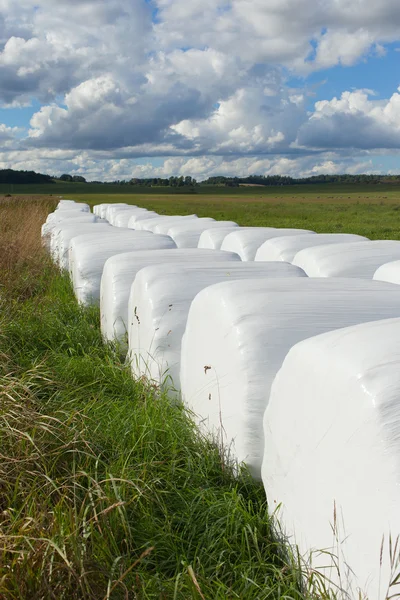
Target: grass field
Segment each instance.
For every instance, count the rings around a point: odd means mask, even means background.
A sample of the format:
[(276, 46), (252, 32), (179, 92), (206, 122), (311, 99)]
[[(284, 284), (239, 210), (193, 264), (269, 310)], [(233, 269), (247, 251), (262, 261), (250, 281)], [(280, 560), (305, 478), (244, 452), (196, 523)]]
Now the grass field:
[(297, 186), (301, 188), (296, 195), (292, 188), (279, 188), (280, 195), (276, 195), (276, 188), (267, 188), (262, 197), (254, 193), (254, 188), (245, 188), (246, 192), (235, 195), (229, 193), (209, 195), (146, 195), (138, 194), (121, 196), (112, 194), (105, 199), (103, 195), (87, 194), (69, 195), (70, 198), (95, 204), (103, 202), (124, 202), (134, 204), (155, 210), (161, 214), (189, 214), (194, 213), (200, 216), (209, 216), (220, 219), (237, 221), (240, 225), (259, 226), (294, 227), (314, 230), (319, 233), (326, 232), (333, 233), (337, 232), (356, 233), (374, 239), (400, 239), (400, 189), (391, 187), (385, 192), (373, 186), (326, 186)]
[[(99, 309), (83, 309), (77, 306), (68, 280), (57, 272), (40, 246), (40, 226), (57, 202), (56, 197), (0, 197), (0, 600), (148, 599), (183, 600), (304, 600), (333, 598), (325, 589), (325, 581), (293, 558), (289, 548), (279, 542), (270, 519), (264, 489), (243, 470), (237, 475), (226, 453), (211, 441), (201, 437), (184, 408), (171, 405), (159, 391), (142, 381), (132, 381), (130, 371), (112, 347), (104, 345), (99, 332)], [(378, 191), (366, 195), (356, 191), (350, 198), (329, 191), (326, 197), (285, 195), (260, 197), (253, 192), (240, 195), (177, 196), (173, 195), (68, 195), (92, 203), (123, 201), (152, 208), (161, 213), (189, 213), (236, 220), (241, 224), (303, 227), (320, 231), (349, 231), (374, 237), (400, 238), (400, 196), (393, 188), (383, 199)]]

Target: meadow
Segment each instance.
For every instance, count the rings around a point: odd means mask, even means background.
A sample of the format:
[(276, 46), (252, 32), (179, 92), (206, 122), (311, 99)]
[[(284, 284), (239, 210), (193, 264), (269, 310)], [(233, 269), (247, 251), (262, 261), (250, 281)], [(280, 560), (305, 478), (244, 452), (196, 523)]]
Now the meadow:
[[(99, 330), (99, 309), (78, 307), (68, 280), (55, 269), (40, 244), (40, 227), (59, 198), (30, 195), (0, 199), (0, 599), (186, 599), (299, 600), (334, 597), (325, 588), (325, 580), (312, 572), (280, 537), (275, 523), (268, 515), (268, 506), (262, 484), (251, 479), (245, 468), (234, 466), (226, 449), (200, 435), (186, 409), (173, 404), (156, 388), (131, 379), (130, 369), (120, 360), (118, 348), (103, 343)], [(279, 190), (281, 195), (250, 193), (199, 195), (125, 195), (67, 194), (71, 198), (95, 204), (104, 201), (138, 204), (165, 214), (191, 214), (236, 220), (242, 225), (303, 227), (320, 231), (361, 233), (372, 238), (400, 239), (400, 192), (376, 190), (333, 193), (325, 186), (326, 196), (294, 194), (292, 189)]]

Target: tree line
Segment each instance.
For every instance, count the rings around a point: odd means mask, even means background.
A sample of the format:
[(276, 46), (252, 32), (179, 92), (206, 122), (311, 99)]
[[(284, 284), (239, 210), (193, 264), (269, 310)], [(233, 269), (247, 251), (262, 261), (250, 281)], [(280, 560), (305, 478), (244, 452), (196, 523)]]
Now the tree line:
[(245, 177), (236, 177), (216, 176), (210, 177), (199, 184), (196, 179), (190, 176), (172, 176), (168, 178), (132, 178), (128, 180), (102, 181), (87, 181), (83, 176), (64, 174), (59, 177), (28, 171), (8, 169), (1, 169), (0, 174), (0, 184), (51, 184), (59, 181), (73, 183), (85, 183), (107, 185), (128, 185), (140, 187), (159, 187), (182, 188), (194, 190), (200, 185), (207, 185), (231, 187), (238, 187), (242, 185), (285, 186), (307, 184), (342, 183), (359, 183), (368, 184), (391, 183), (400, 183), (400, 176), (394, 175), (360, 174), (354, 175), (347, 174), (333, 175), (325, 174), (302, 178), (295, 178), (283, 175), (253, 175)]

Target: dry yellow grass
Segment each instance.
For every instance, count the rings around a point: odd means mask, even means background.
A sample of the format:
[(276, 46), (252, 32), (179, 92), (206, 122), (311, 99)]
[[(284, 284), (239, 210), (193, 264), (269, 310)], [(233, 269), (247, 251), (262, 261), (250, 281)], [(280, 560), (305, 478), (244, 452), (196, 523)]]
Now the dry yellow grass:
[[(3, 293), (25, 298), (30, 296), (43, 272), (43, 265), (48, 259), (42, 248), (40, 233), (41, 226), (45, 221), (48, 213), (55, 209), (57, 201), (49, 197), (35, 197), (26, 196), (22, 197), (0, 197), (0, 285)], [(20, 277), (24, 272), (27, 276)]]

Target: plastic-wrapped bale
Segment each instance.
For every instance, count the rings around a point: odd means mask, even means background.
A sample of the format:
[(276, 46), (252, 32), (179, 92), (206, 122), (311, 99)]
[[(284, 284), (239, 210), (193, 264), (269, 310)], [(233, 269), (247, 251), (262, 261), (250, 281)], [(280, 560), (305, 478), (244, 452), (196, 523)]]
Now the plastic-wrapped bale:
[(177, 219), (173, 217), (167, 218), (160, 223), (156, 226), (151, 228), (154, 233), (161, 234), (167, 234), (169, 229), (175, 224), (192, 223), (196, 223), (215, 222), (213, 218), (204, 217), (200, 218), (194, 214), (192, 215), (186, 215)]
[(373, 279), (376, 280), (384, 281), (399, 285), (400, 283), (400, 260), (396, 261), (392, 261), (384, 264), (377, 269), (374, 275)]
[(110, 203), (106, 208), (104, 218), (106, 218), (109, 222), (111, 214), (115, 211), (115, 209), (123, 207), (128, 207), (130, 206), (126, 203)]
[(241, 257), (243, 261), (253, 261), (259, 247), (266, 241), (274, 237), (290, 235), (315, 234), (311, 230), (293, 229), (261, 227), (255, 227), (253, 228), (242, 228), (227, 235), (223, 241), (221, 247), (222, 250), (227, 250), (237, 252)]
[(166, 217), (162, 222), (151, 228), (154, 233), (161, 234), (167, 234), (169, 229), (175, 224), (180, 224), (184, 222), (195, 222), (195, 223), (207, 221), (214, 221), (214, 219), (206, 217), (199, 218), (195, 213), (191, 215), (185, 215), (177, 219), (176, 217), (170, 216)]
[(56, 210), (59, 209), (63, 209), (66, 207), (71, 207), (75, 205), (77, 203), (73, 200), (61, 199), (63, 200), (60, 200), (57, 206)]
[(297, 253), (292, 262), (303, 269), (309, 277), (352, 277), (372, 279), (377, 268), (383, 264), (400, 257), (400, 241), (378, 240), (328, 245), (304, 249)]
[(113, 204), (107, 203), (102, 203), (102, 204), (95, 206), (93, 210), (94, 214), (95, 214), (101, 218), (106, 219), (107, 215), (107, 208)]
[(181, 387), (183, 400), (198, 416), (200, 424), (211, 432), (217, 432), (228, 446), (234, 440), (233, 453), (239, 461), (245, 461), (255, 476), (260, 477), (263, 452), (262, 418), (268, 402), (271, 384), (289, 349), (299, 341), (327, 331), (368, 321), (400, 316), (400, 291), (394, 285), (370, 280), (342, 279), (310, 279), (306, 278), (278, 279), (223, 283), (212, 286), (199, 293), (192, 303), (182, 344), (181, 367)]
[(157, 213), (152, 211), (146, 211), (146, 213), (136, 215), (132, 215), (128, 223), (128, 228), (140, 230), (140, 225), (142, 221), (158, 217), (161, 216)]
[(243, 228), (235, 226), (237, 227), (224, 227), (208, 229), (202, 232), (200, 236), (198, 244), (198, 248), (211, 249), (221, 249), (222, 244), (226, 236), (233, 232)]
[[(389, 319), (342, 329), (312, 338), (298, 344), (290, 350), (272, 386), (270, 401), (264, 417), (265, 451), (262, 473), (271, 511), (282, 502), (278, 516), (284, 529), (306, 558), (312, 550), (326, 550), (323, 554), (313, 551), (311, 566), (325, 574), (336, 585), (341, 585), (347, 592), (346, 598), (366, 597), (375, 600), (397, 597), (395, 585), (389, 590), (389, 583), (399, 571), (398, 538), (400, 534), (400, 402), (400, 319)], [(341, 569), (340, 579), (334, 564), (334, 559)], [(389, 557), (391, 540), (393, 557)]]
[(86, 234), (75, 237), (71, 240), (69, 248), (69, 267), (75, 294), (80, 303), (86, 305), (98, 303), (100, 298), (100, 283), (104, 265), (109, 257), (129, 251), (142, 250), (168, 249), (176, 247), (173, 240), (167, 236), (156, 236), (149, 232), (139, 232), (129, 229), (115, 228), (113, 232), (107, 233), (99, 238), (98, 234)]
[(69, 222), (60, 224), (52, 233), (51, 238), (51, 253), (54, 261), (57, 263), (61, 270), (69, 270), (69, 246), (72, 239), (79, 235), (95, 233), (101, 236), (113, 230), (110, 224), (106, 223), (79, 223), (71, 224)]
[(207, 229), (230, 226), (231, 227), (238, 227), (238, 225), (231, 221), (210, 221), (204, 222), (190, 222), (174, 225), (168, 230), (168, 234), (173, 238), (178, 248), (197, 248), (201, 233)]
[[(186, 257), (189, 264), (175, 264), (159, 265), (143, 269), (137, 274), (131, 289), (128, 318), (129, 328), (129, 354), (133, 373), (139, 377), (143, 375), (159, 384), (165, 383), (171, 395), (180, 389), (181, 344), (191, 303), (196, 295), (207, 286), (223, 281), (262, 278), (306, 277), (302, 270), (287, 263), (260, 263), (236, 261), (227, 263), (224, 259), (229, 252), (203, 249), (196, 252), (215, 252), (223, 262), (211, 262), (204, 264), (198, 264), (198, 259), (191, 262), (190, 256)], [(190, 253), (191, 249), (175, 251)]]
[(71, 205), (68, 201), (68, 204), (61, 204), (60, 202), (56, 209), (56, 212), (68, 211), (73, 210), (77, 210), (81, 212), (90, 212), (90, 207), (88, 204), (84, 203), (72, 202)]
[(131, 287), (139, 270), (150, 265), (162, 265), (166, 267), (168, 263), (185, 262), (200, 262), (213, 264), (215, 260), (239, 261), (240, 259), (237, 254), (194, 249), (180, 250), (173, 245), (172, 249), (164, 250), (165, 249), (137, 252), (130, 252), (111, 257), (105, 264), (101, 281), (100, 301), (101, 323), (101, 328), (104, 338), (111, 341), (116, 340), (123, 342), (128, 329), (129, 316), (128, 311), (128, 304)]
[[(108, 207), (106, 212), (107, 216), (107, 220), (109, 221), (111, 225), (115, 225), (115, 221), (118, 215), (122, 213), (128, 212), (133, 210), (130, 205), (121, 206), (117, 205), (112, 205)], [(140, 211), (136, 211), (136, 214), (143, 214), (143, 210), (138, 210)]]
[(292, 262), (296, 254), (303, 249), (327, 244), (350, 243), (364, 241), (368, 241), (368, 238), (354, 234), (340, 234), (317, 234), (293, 236), (276, 237), (267, 241), (258, 248), (255, 258), (256, 261), (281, 261)]
[(131, 209), (124, 210), (118, 213), (115, 217), (112, 224), (117, 227), (123, 227), (127, 228), (130, 220), (132, 216), (137, 216), (142, 215), (148, 213), (147, 209), (137, 208), (129, 208)]
[(91, 213), (78, 213), (80, 212), (69, 213), (67, 216), (64, 212), (60, 212), (60, 216), (49, 221), (44, 224), (41, 229), (42, 244), (50, 250), (51, 237), (52, 231), (62, 223), (94, 223), (97, 221), (97, 217)]
[[(197, 217), (192, 215), (184, 217), (177, 215), (173, 216), (169, 215), (157, 215), (156, 217), (142, 220), (138, 224), (138, 230), (147, 230), (155, 233), (156, 226), (166, 222), (167, 223), (180, 222), (180, 220), (189, 218), (196, 219)], [(169, 228), (167, 226), (167, 231)]]

